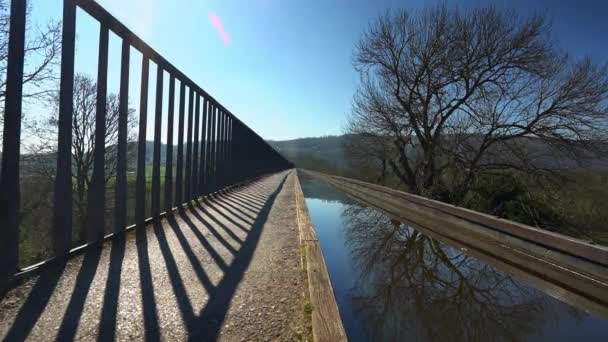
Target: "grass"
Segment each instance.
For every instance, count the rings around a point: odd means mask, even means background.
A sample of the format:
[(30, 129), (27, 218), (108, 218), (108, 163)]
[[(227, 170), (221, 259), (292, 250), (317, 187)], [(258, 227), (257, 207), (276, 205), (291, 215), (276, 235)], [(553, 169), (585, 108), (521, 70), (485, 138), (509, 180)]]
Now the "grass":
[(311, 315), (313, 311), (314, 307), (313, 306), (309, 301), (305, 302), (304, 307), (303, 305), (304, 313), (307, 315)]

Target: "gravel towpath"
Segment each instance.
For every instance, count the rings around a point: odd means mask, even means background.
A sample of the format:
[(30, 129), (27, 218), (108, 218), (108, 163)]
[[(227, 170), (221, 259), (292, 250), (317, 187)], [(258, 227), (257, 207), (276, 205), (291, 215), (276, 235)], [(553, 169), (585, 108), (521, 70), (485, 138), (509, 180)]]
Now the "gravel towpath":
[(49, 268), (10, 291), (0, 300), (0, 340), (121, 340), (282, 341), (297, 340), (303, 329), (302, 296), (304, 289), (294, 188), (295, 172), (286, 171), (269, 176), (202, 202), (192, 208), (145, 229), (128, 232), (124, 238), (105, 243), (103, 247), (90, 249), (84, 254)]

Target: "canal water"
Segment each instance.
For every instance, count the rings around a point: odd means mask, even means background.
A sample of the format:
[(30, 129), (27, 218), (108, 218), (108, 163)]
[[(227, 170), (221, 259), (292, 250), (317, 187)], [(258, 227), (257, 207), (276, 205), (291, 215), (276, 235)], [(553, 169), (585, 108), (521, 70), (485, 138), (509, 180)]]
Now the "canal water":
[(380, 211), (355, 202), (325, 183), (301, 176), (302, 187), (311, 218), (319, 239), (345, 329), (350, 341), (539, 341), (608, 341), (608, 321), (566, 304), (519, 280), (515, 277), (472, 256), (468, 252), (433, 239), (408, 225), (393, 220)]

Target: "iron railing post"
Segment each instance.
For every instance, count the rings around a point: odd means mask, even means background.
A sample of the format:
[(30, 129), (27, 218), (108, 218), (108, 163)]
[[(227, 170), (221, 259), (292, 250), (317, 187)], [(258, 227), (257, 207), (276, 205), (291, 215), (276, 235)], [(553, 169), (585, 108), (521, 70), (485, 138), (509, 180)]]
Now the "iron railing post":
[(23, 81), (25, 32), (27, 4), (25, 0), (11, 0), (9, 43), (3, 129), (3, 145), (0, 180), (0, 285), (9, 276), (18, 271), (19, 255), (19, 230), (20, 190), (20, 149)]
[(116, 171), (115, 194), (115, 213), (114, 232), (119, 232), (125, 229), (127, 218), (127, 137), (128, 115), (129, 109), (128, 105), (129, 99), (129, 76), (130, 54), (130, 45), (127, 39), (123, 38), (122, 44), (121, 61), (121, 76), (120, 84), (118, 130), (118, 137), (116, 149)]
[(211, 168), (212, 162), (211, 158), (212, 140), (211, 128), (212, 124), (212, 117), (213, 105), (212, 101), (208, 101), (207, 112), (207, 118), (206, 123), (207, 121), (206, 136), (206, 152), (205, 163), (206, 161), (205, 170), (205, 194), (211, 193), (211, 182), (212, 184), (211, 175)]
[(196, 101), (195, 99), (194, 126), (193, 149), (192, 160), (193, 158), (192, 167), (192, 174), (191, 197), (194, 199), (199, 196), (198, 187), (198, 171), (199, 155), (198, 157), (199, 149), (199, 133), (200, 117), (200, 96), (195, 92)]
[(157, 218), (160, 214), (160, 201), (161, 197), (160, 182), (161, 135), (162, 120), (163, 92), (163, 77), (164, 71), (160, 65), (157, 65), (156, 84), (155, 120), (154, 129), (153, 165), (152, 173), (151, 206), (151, 216)]
[(61, 60), (61, 67), (58, 124), (57, 161), (54, 197), (53, 244), (55, 255), (62, 255), (71, 248), (72, 234), (72, 182), (71, 159), (73, 103), (75, 36), (76, 14), (76, 6), (74, 0), (63, 0), (63, 9), (62, 39)]
[(211, 170), (212, 177), (211, 175), (212, 183), (211, 192), (215, 192), (217, 184), (217, 117), (218, 109), (214, 102), (212, 114), (212, 149), (211, 165), (212, 171)]
[(97, 85), (96, 114), (95, 129), (94, 156), (94, 163), (91, 184), (88, 193), (88, 222), (87, 226), (88, 230), (87, 239), (89, 243), (103, 239), (105, 231), (105, 161), (106, 127), (107, 101), (107, 82), (108, 60), (108, 51), (109, 31), (107, 27), (100, 25), (98, 68)]
[(179, 104), (178, 135), (177, 159), (176, 168), (175, 195), (175, 206), (178, 207), (183, 203), (183, 147), (184, 130), (185, 92), (185, 85), (183, 81), (180, 81), (180, 100)]
[(170, 213), (173, 206), (173, 186), (173, 151), (174, 109), (175, 81), (175, 77), (171, 75), (169, 85), (168, 113), (167, 126), (166, 158), (165, 177), (165, 201), (164, 205), (166, 213)]
[(225, 186), (226, 182), (226, 125), (227, 114), (226, 112), (222, 112), (222, 121), (221, 148), (221, 168), (222, 172), (221, 179), (221, 185), (222, 189)]
[(185, 178), (185, 184), (184, 197), (181, 203), (188, 202), (192, 199), (192, 141), (193, 119), (193, 95), (194, 93), (192, 87), (189, 87), (188, 112), (188, 121), (186, 143), (186, 155)]
[(135, 206), (135, 221), (138, 227), (143, 227), (144, 226), (146, 215), (146, 192), (147, 188), (146, 173), (146, 141), (148, 98), (149, 86), (148, 82), (149, 78), (149, 60), (144, 54), (142, 57), (141, 79), (140, 100), (139, 123), (138, 143), (137, 164), (136, 189)]
[(203, 98), (202, 113), (202, 119), (201, 117), (202, 124), (201, 129), (200, 156), (199, 179), (199, 195), (204, 195), (205, 191), (205, 170), (207, 162), (206, 159), (206, 148), (207, 144), (206, 140), (207, 136), (206, 134), (207, 126), (207, 110), (208, 100), (205, 98)]

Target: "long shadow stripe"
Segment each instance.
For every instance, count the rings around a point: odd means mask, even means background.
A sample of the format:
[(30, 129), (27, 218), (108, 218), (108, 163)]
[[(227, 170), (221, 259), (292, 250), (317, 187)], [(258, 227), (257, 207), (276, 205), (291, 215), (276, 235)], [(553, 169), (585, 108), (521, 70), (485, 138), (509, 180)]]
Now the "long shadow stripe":
[(190, 212), (195, 216), (197, 220), (203, 224), (207, 230), (209, 230), (214, 237), (227, 249), (234, 255), (238, 252), (232, 245), (228, 243), (220, 233), (199, 214), (196, 209), (192, 209)]
[(238, 195), (258, 204), (263, 204), (267, 199), (267, 197), (261, 195), (256, 193), (252, 193), (245, 191), (240, 191), (234, 194)]
[(268, 199), (268, 198), (265, 199), (263, 203), (262, 203), (255, 201), (251, 201), (246, 198), (241, 197), (239, 193), (235, 193), (228, 196), (224, 196), (219, 198), (219, 200), (224, 201), (229, 200), (233, 201), (242, 202), (246, 205), (247, 205), (247, 209), (251, 210), (257, 213), (259, 211), (260, 211)]
[(251, 197), (247, 194), (244, 192), (240, 191), (232, 194), (231, 195), (242, 197), (243, 197), (249, 201), (249, 202), (257, 205), (260, 207), (262, 207), (267, 199), (269, 198), (265, 197)]
[(222, 217), (232, 222), (236, 227), (241, 229), (243, 230), (247, 230), (249, 234), (253, 228), (255, 222), (249, 223), (246, 225), (250, 228), (248, 229), (240, 223), (237, 222), (227, 214), (221, 211), (217, 211), (217, 214)]
[[(232, 210), (237, 211), (242, 215), (249, 219), (252, 223), (256, 218), (253, 216), (244, 211), (243, 208), (240, 208), (236, 206), (233, 202), (228, 201), (227, 197), (222, 199), (223, 200), (219, 200), (214, 203), (221, 203), (226, 206), (231, 208)], [(261, 208), (256, 211), (256, 213), (260, 211)]]
[(244, 203), (254, 210), (255, 211), (259, 211), (264, 205), (268, 198), (264, 198), (264, 202), (261, 203), (256, 200), (254, 201), (245, 196), (242, 196), (242, 193), (236, 193), (229, 197), (229, 199), (233, 200), (237, 200)]
[(5, 341), (22, 341), (26, 339), (36, 323), (45, 309), (65, 269), (67, 261), (64, 260), (50, 267), (44, 273), (40, 275), (22, 307), (20, 309), (11, 328), (5, 337)]
[(248, 188), (246, 192), (250, 193), (255, 196), (261, 196), (260, 194), (272, 193), (272, 188), (270, 188), (260, 183), (252, 186)]
[[(250, 225), (253, 224), (253, 220), (248, 220), (246, 219), (242, 216), (218, 201), (215, 201), (212, 206), (217, 212), (221, 212), (222, 211), (218, 209), (222, 209), (227, 212), (234, 217), (242, 222), (246, 225)], [(227, 216), (229, 215), (224, 215), (224, 218), (225, 217), (234, 224), (239, 224), (234, 221), (234, 218)]]
[(176, 261), (171, 250), (165, 234), (164, 229), (160, 223), (156, 222), (154, 225), (154, 232), (164, 259), (170, 282), (178, 304), (182, 317), (182, 321), (189, 331), (190, 330), (190, 326), (195, 318), (194, 310), (188, 296), (182, 279), (179, 273)]
[[(267, 195), (265, 199), (262, 195), (257, 194), (260, 192), (260, 188), (256, 187), (254, 184), (250, 184), (250, 185), (236, 189), (230, 193), (246, 193), (253, 192), (251, 196), (252, 196), (252, 198), (261, 202), (265, 202), (266, 199), (267, 201)], [(262, 192), (267, 194), (272, 192), (272, 189), (267, 188)]]
[(221, 228), (233, 239), (239, 243), (239, 245), (242, 245), (243, 241), (240, 237), (239, 237), (230, 229), (224, 225), (224, 224), (217, 220), (217, 218), (206, 210), (203, 205), (198, 209), (203, 213), (210, 219), (214, 222)]
[(151, 273), (148, 251), (148, 245), (146, 233), (146, 229), (138, 228), (136, 234), (136, 242), (138, 258), (140, 283), (141, 287), (143, 314), (144, 318), (145, 340), (148, 341), (160, 341), (158, 316), (156, 302), (154, 294), (154, 286)]
[[(249, 233), (249, 229), (244, 226), (243, 224), (237, 223), (234, 219), (230, 218), (225, 215), (221, 215), (227, 218), (227, 220), (236, 226), (241, 230), (246, 233)], [(214, 212), (218, 214), (222, 214), (221, 212), (212, 202), (208, 201), (209, 202), (206, 202), (208, 208)], [(204, 210), (200, 204), (196, 207), (200, 209), (198, 210)], [(249, 222), (245, 221), (249, 225), (253, 222)], [(216, 217), (216, 215), (213, 216)]]
[(121, 282), (122, 264), (124, 259), (126, 242), (124, 234), (114, 239), (112, 243), (112, 248), (110, 254), (110, 262), (106, 284), (98, 336), (98, 341), (109, 341), (114, 339), (116, 331), (116, 320), (118, 308), (118, 304)]
[(251, 232), (247, 237), (238, 254), (223, 278), (215, 289), (210, 295), (210, 299), (201, 312), (196, 324), (193, 325), (197, 330), (190, 330), (189, 341), (198, 341), (202, 339), (216, 340), (225, 317), (231, 300), (249, 265), (260, 238), (264, 225), (268, 218), (269, 213), (276, 198), (282, 189), (288, 175), (287, 173), (283, 178), (279, 185), (269, 198), (265, 206), (260, 213), (252, 227)]
[(75, 282), (73, 291), (70, 297), (70, 300), (61, 323), (56, 340), (63, 341), (73, 340), (76, 334), (80, 320), (91, 284), (97, 271), (102, 251), (102, 246), (95, 246), (84, 255), (80, 269)]
[(244, 215), (252, 219), (253, 220), (255, 220), (258, 213), (259, 213), (260, 209), (257, 209), (257, 210), (250, 206), (246, 203), (236, 199), (235, 200), (234, 196), (230, 198), (224, 198), (223, 203), (224, 203), (234, 209), (239, 211)]
[[(167, 221), (174, 232), (178, 240), (190, 262), (190, 263), (198, 278), (208, 292), (210, 292), (214, 287), (212, 283), (203, 268), (198, 257), (194, 253), (188, 241), (174, 217), (169, 217)], [(182, 217), (186, 215), (182, 215)]]
[[(218, 253), (211, 245), (198, 228), (186, 214), (180, 217), (193, 232), (201, 244), (207, 251), (217, 264), (223, 271), (228, 268), (228, 266), (221, 256)], [(193, 210), (190, 211), (197, 219), (202, 220), (202, 218), (197, 217), (198, 214)]]
[(239, 193), (234, 195), (227, 199), (238, 205), (243, 206), (248, 209), (257, 212), (263, 207), (263, 205), (259, 206), (259, 207), (251, 203), (251, 201), (246, 198), (242, 197)]

